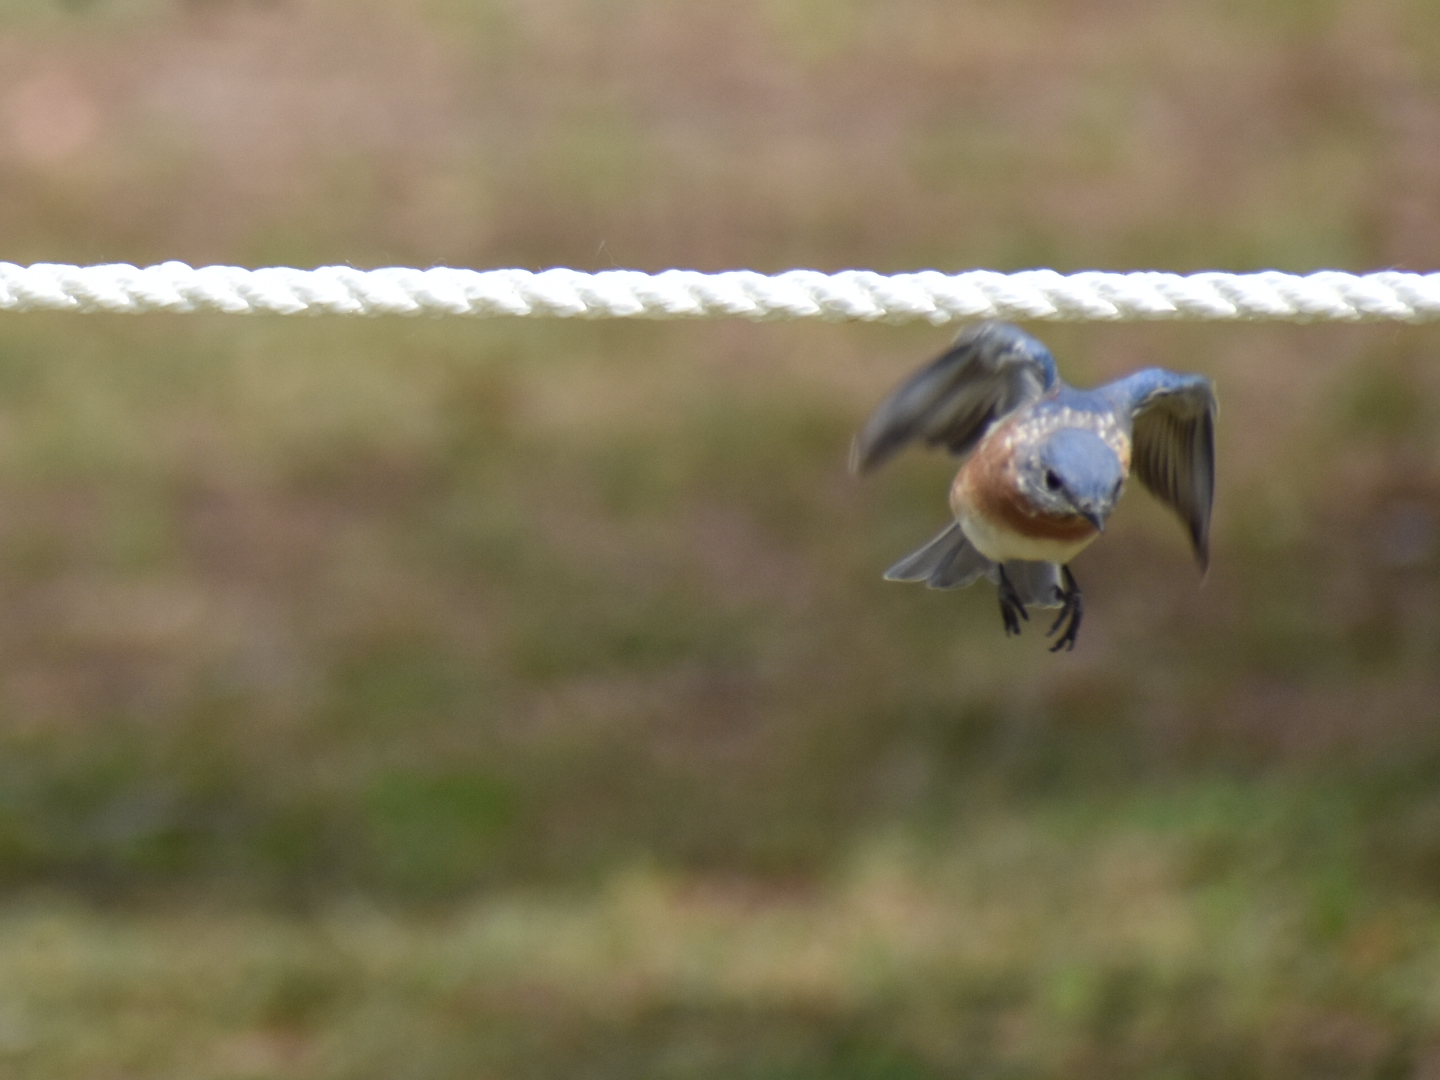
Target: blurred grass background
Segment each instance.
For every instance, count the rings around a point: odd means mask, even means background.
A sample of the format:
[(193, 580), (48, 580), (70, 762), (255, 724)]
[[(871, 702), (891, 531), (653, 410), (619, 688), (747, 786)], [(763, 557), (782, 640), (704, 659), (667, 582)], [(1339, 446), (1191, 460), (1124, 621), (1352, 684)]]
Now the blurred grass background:
[[(1215, 377), (1222, 401), (1214, 567), (1201, 589), (1176, 523), (1138, 494), (1078, 566), (1089, 609), (1079, 650), (1051, 658), (1037, 633), (1006, 642), (990, 589), (943, 595), (882, 583), (878, 573), (942, 522), (948, 463), (913, 454), (862, 486), (844, 471), (848, 437), (880, 394), (947, 339), (927, 327), (21, 315), (0, 322), (0, 1069), (29, 1077), (1440, 1078), (1440, 329), (1393, 326), (1034, 326), (1081, 384), (1154, 362)], [(697, 268), (1435, 269), (1440, 248), (1440, 13), (1425, 0), (978, 3), (937, 0), (255, 0), (8, 0), (0, 5), (0, 257), (13, 261)]]

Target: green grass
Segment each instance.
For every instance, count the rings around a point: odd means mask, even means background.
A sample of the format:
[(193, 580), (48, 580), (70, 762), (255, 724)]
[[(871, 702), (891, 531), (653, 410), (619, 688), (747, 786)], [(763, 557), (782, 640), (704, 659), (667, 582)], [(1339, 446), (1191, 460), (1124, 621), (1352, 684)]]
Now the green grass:
[[(240, 910), (223, 903), (124, 914), (41, 898), (14, 905), (0, 922), (0, 1056), (25, 1076), (70, 1077), (105, 1067), (149, 1075), (423, 1077), (490, 1075), (605, 1076), (1232, 1076), (1409, 1075), (1436, 1034), (1434, 909), (1419, 897), (1371, 887), (1343, 830), (1306, 789), (1272, 784), (1263, 792), (1219, 780), (1076, 813), (1069, 807), (975, 817), (960, 838), (925, 844), (895, 834), (862, 843), (822, 881), (761, 881), (637, 868), (614, 872), (592, 888), (542, 892), (507, 890), (422, 916), (337, 896), (302, 917)], [(1270, 844), (1280, 835), (1309, 844), (1284, 867), (1273, 863)]]

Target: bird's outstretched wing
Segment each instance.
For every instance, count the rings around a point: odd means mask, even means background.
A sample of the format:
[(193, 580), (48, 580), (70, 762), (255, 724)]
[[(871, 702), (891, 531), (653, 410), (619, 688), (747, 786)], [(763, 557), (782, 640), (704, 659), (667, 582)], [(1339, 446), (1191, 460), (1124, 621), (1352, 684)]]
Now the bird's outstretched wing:
[(1059, 378), (1050, 351), (1038, 340), (1011, 324), (988, 320), (965, 328), (957, 337), (949, 350), (906, 380), (876, 408), (852, 444), (851, 466), (857, 473), (870, 470), (916, 439), (930, 446), (943, 446), (958, 457), (969, 453), (995, 421), (1048, 391)]
[(1187, 527), (1197, 561), (1203, 571), (1209, 564), (1209, 528), (1214, 488), (1214, 419), (1218, 407), (1210, 379), (1203, 376), (1178, 374), (1160, 369), (1145, 369), (1115, 383), (1104, 390), (1121, 409), (1128, 409), (1133, 418), (1132, 471), (1147, 489), (1173, 509)]

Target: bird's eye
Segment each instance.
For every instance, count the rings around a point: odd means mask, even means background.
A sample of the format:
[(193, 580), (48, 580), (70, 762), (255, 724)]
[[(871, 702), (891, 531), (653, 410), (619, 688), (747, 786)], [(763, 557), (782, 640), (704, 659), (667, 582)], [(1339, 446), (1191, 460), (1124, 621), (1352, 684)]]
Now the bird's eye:
[(1053, 470), (1047, 470), (1045, 474), (1045, 482), (1047, 489), (1054, 491), (1059, 490), (1062, 485), (1061, 477)]

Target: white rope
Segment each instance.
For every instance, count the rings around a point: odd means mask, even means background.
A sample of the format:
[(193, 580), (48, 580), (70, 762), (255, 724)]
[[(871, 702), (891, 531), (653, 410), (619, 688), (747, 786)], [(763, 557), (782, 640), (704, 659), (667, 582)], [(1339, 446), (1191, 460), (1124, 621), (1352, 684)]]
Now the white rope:
[(656, 319), (738, 317), (758, 320), (792, 318), (940, 323), (982, 317), (1046, 320), (1204, 319), (1209, 320), (1401, 320), (1415, 322), (1440, 319), (1440, 273), (1383, 272), (1360, 275), (1325, 270), (1302, 276), (1277, 272), (1192, 274), (1026, 271), (1008, 274), (979, 270), (951, 275), (933, 271), (887, 275), (857, 270), (830, 274), (798, 269), (769, 277), (749, 270), (711, 274), (671, 269), (658, 274), (619, 270), (585, 273), (562, 268), (543, 271), (387, 268), (365, 271), (336, 265), (308, 271), (282, 267), (253, 270), (224, 266), (193, 268), (177, 261), (141, 269), (125, 264), (87, 266), (0, 263), (0, 311), (277, 313), (282, 314), (529, 316)]

